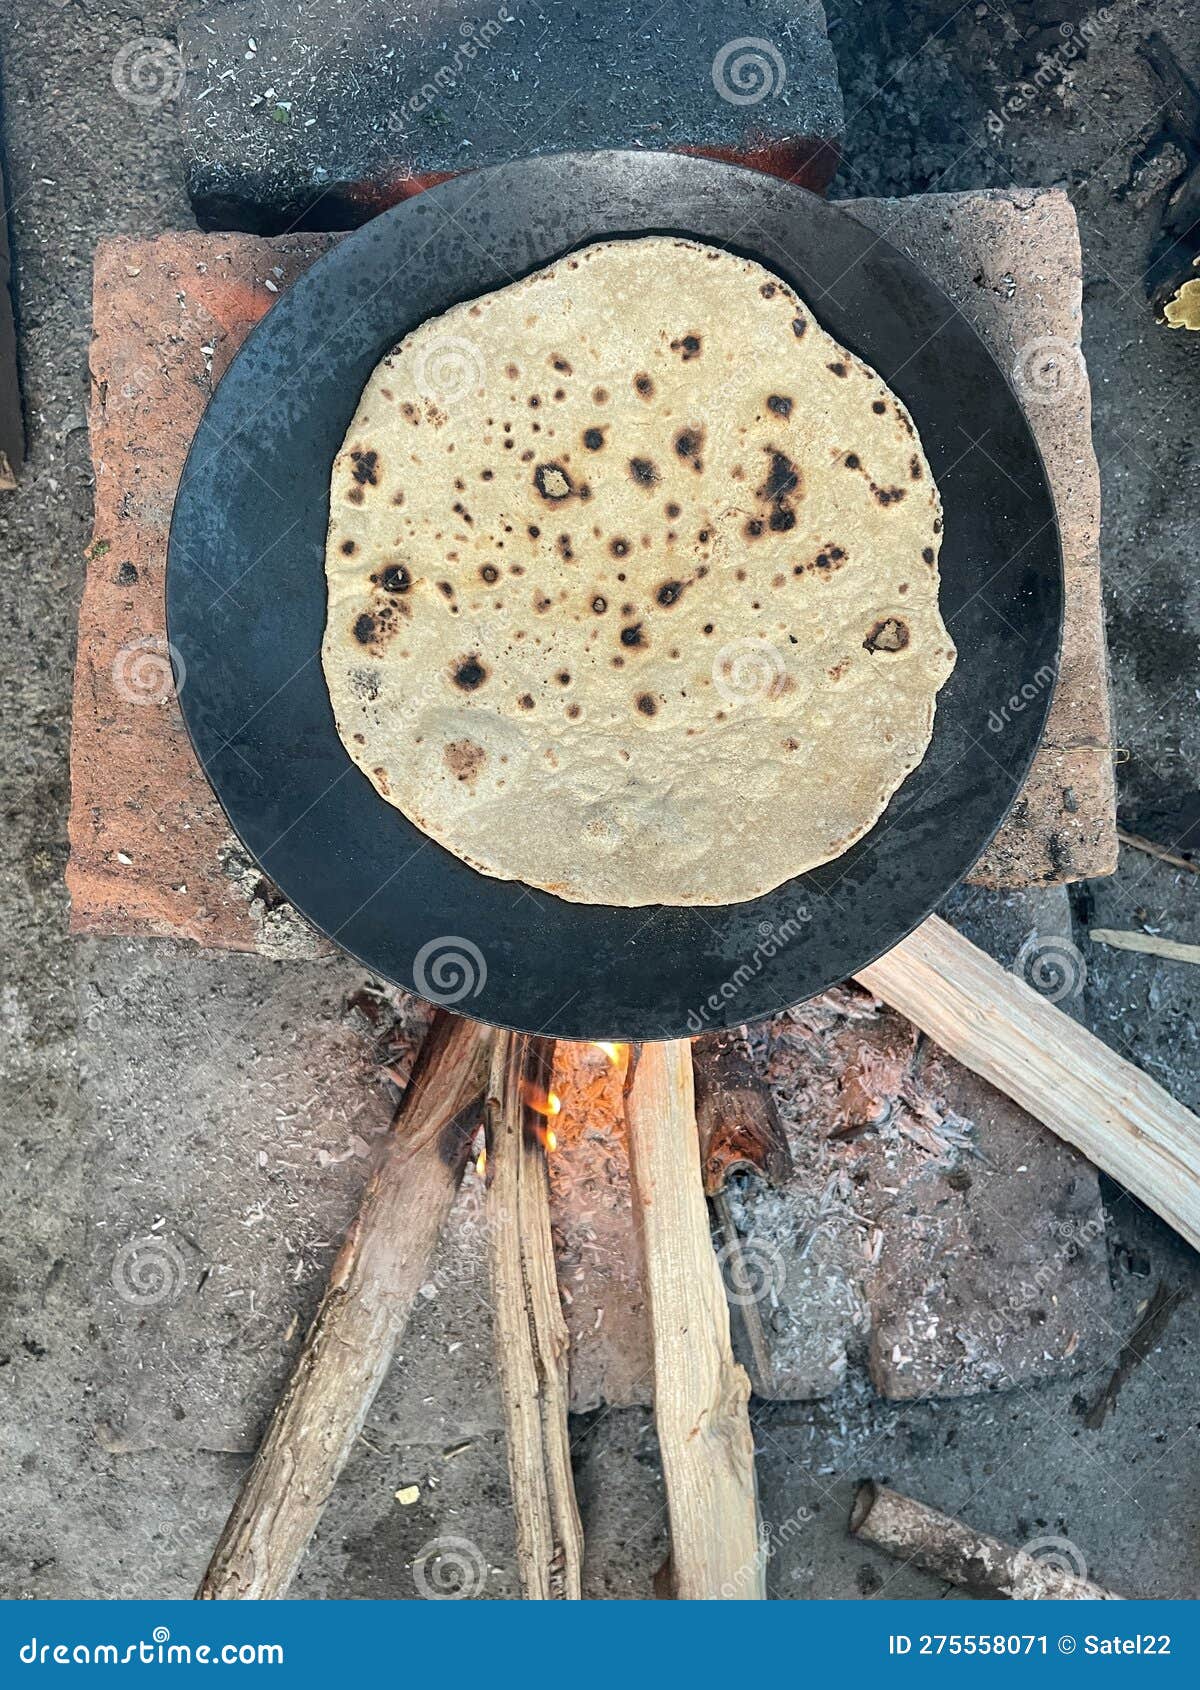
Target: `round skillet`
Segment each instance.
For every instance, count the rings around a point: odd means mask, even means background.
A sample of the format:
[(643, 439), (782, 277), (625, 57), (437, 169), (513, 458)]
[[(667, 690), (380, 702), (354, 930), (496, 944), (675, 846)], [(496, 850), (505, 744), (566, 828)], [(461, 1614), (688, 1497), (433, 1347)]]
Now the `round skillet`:
[[(235, 831), (269, 877), (314, 925), (385, 978), (488, 1022), (567, 1038), (667, 1039), (756, 1019), (821, 991), (892, 947), (929, 913), (978, 858), (1016, 796), (1042, 733), (1061, 633), (1062, 565), (1054, 509), (1038, 449), (1004, 376), (970, 325), (923, 271), (840, 206), (756, 172), (686, 156), (631, 151), (545, 156), (460, 177), (395, 208), (337, 244), (282, 296), (243, 345), (207, 408), (188, 457), (174, 511), (167, 578), (168, 630), (187, 676), (179, 700), (197, 753)], [(330, 468), (368, 377), (381, 356), (420, 321), (541, 267), (582, 243), (648, 233), (683, 233), (755, 258), (794, 286), (829, 333), (875, 368), (911, 409), (945, 504), (940, 603), (960, 658), (939, 699), (931, 748), (870, 833), (840, 858), (752, 902), (723, 907), (622, 909), (578, 904), (478, 873), (422, 834), (354, 768), (337, 737), (319, 658), (325, 611), (324, 552)], [(544, 814), (534, 787), (522, 795), (531, 828), (571, 827), (570, 816)]]

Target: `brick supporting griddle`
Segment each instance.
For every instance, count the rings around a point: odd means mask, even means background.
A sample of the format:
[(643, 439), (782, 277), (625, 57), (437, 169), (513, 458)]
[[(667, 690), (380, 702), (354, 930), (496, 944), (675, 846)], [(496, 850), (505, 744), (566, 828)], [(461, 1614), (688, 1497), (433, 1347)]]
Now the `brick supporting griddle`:
[[(166, 674), (164, 583), (169, 517), (186, 450), (211, 391), (252, 325), (300, 272), (338, 236), (317, 233), (275, 237), (178, 233), (144, 241), (124, 238), (103, 242), (96, 255), (90, 427), (96, 478), (96, 518), (80, 615), (72, 748), (69, 884), (74, 932), (183, 938), (211, 946), (287, 955), (311, 950), (315, 942), (238, 849), (193, 755)], [(1116, 850), (1108, 697), (1097, 549), (1098, 497), (1086, 381), (1079, 363), (1079, 380), (1053, 401), (1029, 408), (1059, 507), (1067, 564), (1067, 625), (1062, 667), (1045, 742), (1017, 806), (972, 878), (1012, 888), (1110, 873)], [(855, 213), (922, 261), (984, 336), (1005, 369), (1049, 339), (1079, 347), (1079, 248), (1073, 212), (1062, 193), (1029, 191), (855, 203)]]
[(183, 21), (179, 35), (186, 65), (182, 109), (187, 186), (201, 226), (267, 233), (299, 227), (347, 228), (450, 174), (523, 156), (587, 146), (694, 151), (755, 164), (822, 192), (836, 169), (843, 107), (822, 7), (816, 0), (738, 0), (737, 6), (697, 0), (687, 6), (646, 0), (433, 0), (400, 8), (387, 0), (241, 0), (202, 11)]

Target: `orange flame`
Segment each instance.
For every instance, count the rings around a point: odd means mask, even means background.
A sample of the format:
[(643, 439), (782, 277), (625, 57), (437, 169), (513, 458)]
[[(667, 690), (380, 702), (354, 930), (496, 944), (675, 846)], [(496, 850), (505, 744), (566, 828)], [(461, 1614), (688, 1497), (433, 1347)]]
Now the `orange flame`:
[[(547, 1122), (561, 1112), (562, 1103), (558, 1094), (552, 1090), (547, 1090), (527, 1078), (523, 1084), (523, 1095), (526, 1106), (536, 1114), (543, 1117)], [(549, 1153), (557, 1149), (557, 1136), (549, 1126), (535, 1125), (534, 1129), (540, 1142)]]
[(615, 1066), (620, 1065), (627, 1057), (629, 1048), (627, 1044), (603, 1041), (594, 1041), (591, 1048), (599, 1050), (605, 1055), (610, 1063)]

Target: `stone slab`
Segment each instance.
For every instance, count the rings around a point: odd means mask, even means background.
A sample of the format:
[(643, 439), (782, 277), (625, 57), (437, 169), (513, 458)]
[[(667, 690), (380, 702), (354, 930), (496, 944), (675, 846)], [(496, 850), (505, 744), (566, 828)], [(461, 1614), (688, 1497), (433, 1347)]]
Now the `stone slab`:
[(742, 0), (736, 9), (707, 0), (684, 6), (646, 6), (633, 0), (437, 0), (417, 8), (373, 0), (351, 6), (332, 0), (244, 0), (206, 8), (181, 22), (180, 39), (186, 70), (181, 106), (187, 186), (202, 227), (270, 233), (296, 228), (348, 228), (447, 175), (526, 155), (593, 146), (693, 150), (759, 164), (822, 192), (835, 172), (843, 113), (836, 64), (817, 0)]
[[(178, 233), (147, 241), (120, 238), (102, 243), (96, 255), (90, 423), (97, 512), (80, 615), (72, 748), (71, 854), (67, 872), (74, 932), (166, 936), (274, 955), (311, 954), (318, 943), (240, 852), (191, 752), (172, 687), (163, 602), (166, 544), (173, 498), (188, 443), (214, 386), (248, 331), (285, 287), (337, 236), (308, 233), (269, 238)], [(1107, 873), (1115, 846), (1107, 686), (1096, 549), (1096, 508), (1085, 390), (1065, 404), (1031, 409), (1060, 505), (1069, 575), (1068, 633), (1047, 742), (1012, 815), (975, 874), (989, 885), (1029, 885)], [(1003, 363), (1024, 335), (1041, 336), (1047, 327), (1078, 341), (1078, 249), (1072, 211), (1058, 193), (987, 194), (857, 204), (855, 211), (919, 253), (996, 349)], [(1021, 297), (1030, 328), (1013, 302)]]

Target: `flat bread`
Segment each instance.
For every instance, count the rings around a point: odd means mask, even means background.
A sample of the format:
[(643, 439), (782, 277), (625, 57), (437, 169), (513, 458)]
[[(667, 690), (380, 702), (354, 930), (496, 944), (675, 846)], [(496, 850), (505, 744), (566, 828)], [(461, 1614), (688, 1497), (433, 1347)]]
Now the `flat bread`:
[(440, 844), (480, 871), (585, 903), (706, 905), (746, 901), (839, 854), (870, 829), (930, 743), (937, 694), (956, 658), (937, 606), (941, 503), (911, 415), (879, 376), (829, 337), (790, 287), (760, 264), (689, 240), (656, 237), (603, 242), (420, 326), (383, 360), (369, 381), (332, 472), (323, 666), (342, 743), (380, 794)]

